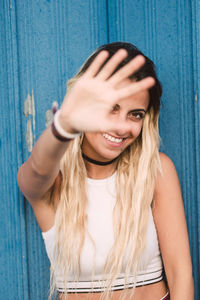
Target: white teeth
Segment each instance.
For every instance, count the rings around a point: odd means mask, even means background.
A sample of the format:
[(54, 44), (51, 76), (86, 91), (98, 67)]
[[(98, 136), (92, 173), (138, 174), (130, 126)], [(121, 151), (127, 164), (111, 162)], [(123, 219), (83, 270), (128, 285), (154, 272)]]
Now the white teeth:
[(123, 140), (123, 138), (115, 138), (105, 133), (103, 135), (107, 140), (117, 143), (121, 143)]

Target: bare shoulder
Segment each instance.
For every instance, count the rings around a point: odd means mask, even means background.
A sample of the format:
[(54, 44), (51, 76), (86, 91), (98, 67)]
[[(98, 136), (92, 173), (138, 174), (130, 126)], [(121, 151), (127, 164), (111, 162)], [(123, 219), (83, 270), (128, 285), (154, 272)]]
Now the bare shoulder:
[(155, 194), (166, 192), (171, 190), (174, 194), (175, 190), (180, 193), (180, 187), (179, 180), (175, 166), (173, 162), (166, 154), (162, 153), (160, 153), (160, 158), (161, 162), (162, 172), (158, 174), (156, 181), (155, 188)]
[(160, 158), (161, 162), (162, 172), (158, 174), (155, 184), (154, 199), (153, 212), (157, 227), (159, 227), (164, 222), (163, 227), (166, 223), (166, 217), (168, 220), (172, 220), (172, 218), (176, 219), (178, 214), (182, 211), (182, 218), (184, 215), (184, 211), (182, 195), (179, 180), (175, 166), (171, 159), (164, 153), (160, 153)]
[(176, 169), (174, 164), (170, 157), (165, 154), (161, 152), (159, 153), (161, 162), (161, 164), (164, 177), (166, 175), (172, 174), (177, 175)]
[(169, 164), (174, 165), (170, 157), (165, 154), (166, 153), (160, 152), (159, 151), (160, 158), (162, 163), (165, 164)]

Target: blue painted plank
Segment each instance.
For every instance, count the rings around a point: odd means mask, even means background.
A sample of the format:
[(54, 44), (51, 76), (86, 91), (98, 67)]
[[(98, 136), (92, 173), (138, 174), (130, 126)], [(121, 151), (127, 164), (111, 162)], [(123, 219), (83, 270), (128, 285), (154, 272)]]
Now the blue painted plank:
[(18, 196), (18, 190), (16, 180), (16, 176), (18, 167), (22, 162), (21, 139), (20, 131), (19, 92), (18, 64), (17, 55), (16, 22), (15, 5), (10, 1), (1, 1), (0, 12), (0, 26), (1, 30), (0, 41), (0, 84), (1, 106), (3, 109), (1, 113), (0, 124), (0, 148), (1, 154), (0, 181), (1, 190), (0, 213), (0, 235), (1, 239), (0, 248), (1, 299), (28, 299), (28, 294), (26, 252), (26, 246), (24, 224), (24, 220), (19, 217), (24, 213), (24, 203)]
[(199, 23), (200, 5), (199, 1), (175, 1), (155, 0), (147, 1), (139, 0), (137, 1), (113, 0), (108, 1), (109, 31), (109, 40), (112, 41), (116, 40), (129, 41), (136, 45), (156, 63), (158, 74), (163, 86), (163, 92), (160, 122), (160, 132), (162, 140), (161, 146), (161, 150), (168, 154), (173, 160), (177, 168), (182, 187), (184, 203), (188, 226), (193, 264), (195, 283), (195, 300), (199, 299), (199, 287), (200, 275), (199, 252), (200, 236), (199, 232), (200, 208), (200, 184), (199, 180), (200, 176), (200, 123), (199, 98), (196, 96), (199, 90), (200, 76), (200, 61), (199, 57), (200, 41)]
[[(27, 140), (35, 142), (38, 137), (45, 128), (45, 112), (51, 108), (52, 102), (56, 100), (61, 103), (66, 90), (66, 81), (75, 73), (86, 58), (98, 45), (107, 42), (106, 1), (76, 1), (76, 5), (71, 1), (28, 1), (16, 1), (17, 27), (17, 34), (19, 71), (20, 104), (22, 132), (18, 132), (22, 137), (22, 142), (23, 160), (26, 160), (30, 154), (28, 147), (32, 145)], [(49, 284), (49, 264), (41, 235), (30, 205), (26, 203), (26, 212), (24, 216), (26, 227), (27, 256), (29, 299), (47, 299)], [(31, 105), (31, 110), (25, 112), (25, 105), (29, 102)], [(26, 137), (28, 123), (30, 126), (30, 131), (28, 137)]]
[[(193, 63), (194, 83), (193, 87), (194, 99), (194, 112), (195, 134), (195, 163), (196, 171), (195, 178), (193, 178), (196, 189), (196, 197), (193, 203), (194, 210), (193, 208), (191, 215), (191, 218), (193, 222), (193, 233), (197, 235), (195, 235), (193, 241), (193, 248), (195, 249), (196, 255), (199, 259), (196, 259), (195, 263), (198, 274), (195, 279), (196, 281), (196, 291), (197, 299), (200, 298), (200, 284), (199, 286), (200, 278), (200, 180), (199, 182), (200, 174), (200, 100), (199, 96), (200, 92), (200, 29), (199, 25), (200, 15), (200, 2), (197, 0), (191, 2), (192, 8), (192, 12), (191, 16), (192, 20), (193, 48)], [(196, 243), (194, 242), (196, 239)]]

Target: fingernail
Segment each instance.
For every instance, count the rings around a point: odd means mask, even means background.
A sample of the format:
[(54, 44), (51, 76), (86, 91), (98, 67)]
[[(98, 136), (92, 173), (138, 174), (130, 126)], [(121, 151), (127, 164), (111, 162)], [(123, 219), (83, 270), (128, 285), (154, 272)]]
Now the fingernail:
[(118, 50), (118, 54), (119, 52), (122, 56), (122, 54), (125, 56), (129, 55), (128, 54), (127, 50), (122, 48)]

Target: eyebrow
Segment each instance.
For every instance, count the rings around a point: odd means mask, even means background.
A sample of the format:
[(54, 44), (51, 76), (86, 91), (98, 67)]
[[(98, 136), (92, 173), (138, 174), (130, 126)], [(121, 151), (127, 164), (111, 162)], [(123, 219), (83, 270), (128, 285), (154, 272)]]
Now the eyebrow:
[(141, 108), (142, 109), (134, 109), (129, 111), (132, 112), (139, 112), (144, 111), (142, 112), (146, 113), (146, 110)]

